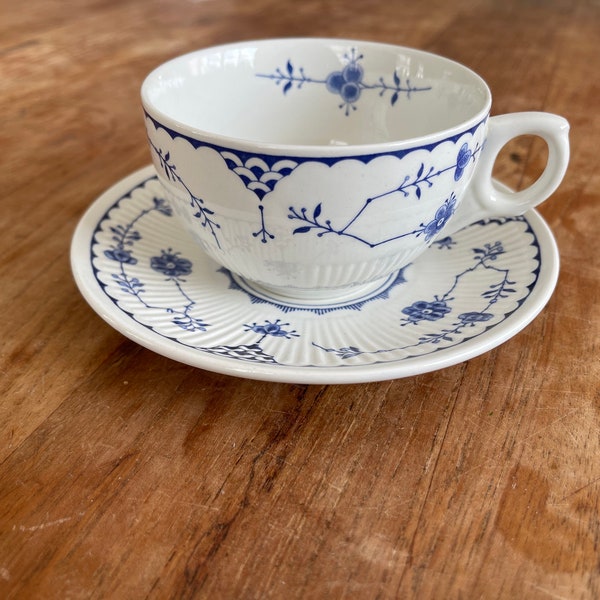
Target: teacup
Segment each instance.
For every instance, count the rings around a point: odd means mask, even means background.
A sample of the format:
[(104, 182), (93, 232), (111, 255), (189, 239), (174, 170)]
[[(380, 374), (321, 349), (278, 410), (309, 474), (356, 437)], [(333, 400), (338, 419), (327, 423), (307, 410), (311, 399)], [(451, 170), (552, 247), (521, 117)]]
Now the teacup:
[[(521, 214), (549, 197), (561, 182), (569, 159), (567, 120), (539, 111), (490, 117), (491, 93), (483, 79), (465, 66), (439, 56), (417, 50), (378, 43), (329, 39), (283, 39), (243, 42), (200, 50), (174, 59), (155, 69), (142, 84), (142, 98), (151, 153), (158, 176), (175, 208), (208, 255), (233, 274), (276, 298), (336, 299), (365, 294), (426, 250), (434, 242), (479, 219)], [(495, 188), (491, 171), (500, 149), (514, 137), (526, 134), (540, 135), (548, 144), (548, 161), (542, 176), (529, 188), (512, 194)]]

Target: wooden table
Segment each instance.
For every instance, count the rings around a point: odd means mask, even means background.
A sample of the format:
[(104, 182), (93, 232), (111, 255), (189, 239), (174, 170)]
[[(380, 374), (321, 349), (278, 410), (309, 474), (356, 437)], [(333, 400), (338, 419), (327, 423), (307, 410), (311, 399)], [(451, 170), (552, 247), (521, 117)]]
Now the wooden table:
[[(51, 1), (3, 2), (0, 23), (1, 298), (0, 405), (0, 597), (5, 598), (600, 598), (600, 405), (599, 386), (600, 202), (599, 121), (600, 5), (595, 0), (390, 2), (246, 0)], [(369, 39), (423, 48), (463, 62), (484, 76), (494, 93), (494, 113), (539, 109), (564, 115), (571, 123), (572, 160), (564, 183), (540, 211), (555, 234), (561, 252), (561, 275), (551, 302), (526, 329), (496, 349), (456, 366), (404, 379), (353, 385), (296, 385), (245, 380), (185, 366), (136, 345), (104, 323), (76, 291), (68, 259), (71, 234), (84, 211), (104, 189), (149, 162), (138, 91), (145, 74), (166, 59), (200, 47), (242, 39), (308, 35)], [(541, 172), (546, 147), (530, 137), (514, 141), (499, 157), (496, 176), (515, 189), (527, 186)]]

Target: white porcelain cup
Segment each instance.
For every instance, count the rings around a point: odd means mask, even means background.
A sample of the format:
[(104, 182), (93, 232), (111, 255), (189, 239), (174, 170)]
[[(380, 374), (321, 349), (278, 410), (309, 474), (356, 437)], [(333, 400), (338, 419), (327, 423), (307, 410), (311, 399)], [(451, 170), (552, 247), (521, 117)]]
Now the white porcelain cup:
[[(448, 236), (464, 226), (484, 218), (521, 214), (550, 196), (562, 180), (569, 160), (568, 122), (559, 116), (537, 112), (490, 116), (491, 93), (483, 79), (460, 63), (417, 50), (369, 42), (328, 39), (284, 39), (243, 42), (200, 50), (165, 63), (153, 71), (142, 84), (142, 98), (153, 164), (170, 200), (206, 253), (234, 274), (276, 298), (343, 298), (366, 293), (427, 249), (438, 238)], [(526, 190), (510, 194), (495, 188), (491, 172), (499, 150), (512, 138), (526, 134), (542, 136), (548, 146), (548, 161), (542, 176)]]

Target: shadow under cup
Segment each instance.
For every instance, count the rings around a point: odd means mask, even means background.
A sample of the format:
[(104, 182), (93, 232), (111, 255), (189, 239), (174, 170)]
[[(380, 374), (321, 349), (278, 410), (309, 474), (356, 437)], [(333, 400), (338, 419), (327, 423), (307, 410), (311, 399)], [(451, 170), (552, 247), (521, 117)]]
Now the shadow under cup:
[(460, 203), (483, 151), (492, 96), (482, 78), (458, 63), (420, 51), (368, 42), (310, 39), (289, 39), (248, 42), (206, 49), (177, 58), (153, 70), (141, 88), (152, 160), (170, 201), (205, 251), (240, 280), (274, 298), (338, 298), (359, 295), (381, 286), (394, 272), (411, 262), (445, 231)]

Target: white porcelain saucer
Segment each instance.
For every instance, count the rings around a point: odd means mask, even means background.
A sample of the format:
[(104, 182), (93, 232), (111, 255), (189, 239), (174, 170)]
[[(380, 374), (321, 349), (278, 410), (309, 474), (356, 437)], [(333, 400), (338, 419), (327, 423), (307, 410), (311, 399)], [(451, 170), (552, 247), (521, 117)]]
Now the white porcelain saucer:
[(390, 277), (386, 284), (359, 299), (335, 304), (281, 303), (262, 294), (252, 284), (230, 274), (207, 257), (187, 233), (165, 199), (152, 167), (147, 167), (120, 181), (96, 200), (82, 218), (74, 234), (71, 250), (72, 269), (79, 289), (91, 306), (104, 320), (127, 337), (156, 352), (186, 364), (221, 373), (262, 380), (301, 383), (354, 383), (406, 377), (446, 367), (482, 354), (512, 337), (534, 319), (550, 298), (557, 281), (559, 265), (557, 246), (547, 225), (534, 210), (521, 217), (481, 221), (437, 242), (413, 264)]

